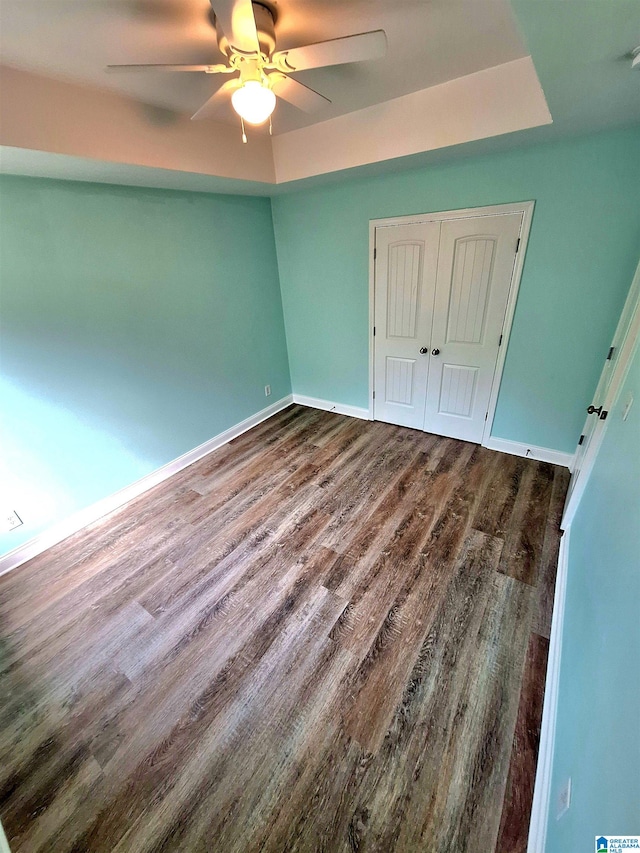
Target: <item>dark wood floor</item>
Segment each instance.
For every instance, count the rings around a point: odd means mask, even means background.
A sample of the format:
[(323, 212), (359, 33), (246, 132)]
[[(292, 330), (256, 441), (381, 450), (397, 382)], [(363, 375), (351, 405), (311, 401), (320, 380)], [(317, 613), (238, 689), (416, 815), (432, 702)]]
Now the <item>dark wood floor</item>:
[(559, 518), (569, 475), (564, 469), (393, 426), (293, 406), (108, 517), (0, 579), (0, 812), (13, 852), (89, 853), (345, 851), (524, 852), (535, 765), (559, 537)]

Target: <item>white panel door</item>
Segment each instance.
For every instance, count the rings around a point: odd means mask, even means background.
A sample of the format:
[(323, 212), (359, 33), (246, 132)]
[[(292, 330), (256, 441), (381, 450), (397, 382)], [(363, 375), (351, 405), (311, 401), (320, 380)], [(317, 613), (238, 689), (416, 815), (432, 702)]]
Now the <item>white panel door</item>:
[(640, 263), (639, 263), (621, 315), (591, 404), (587, 409), (587, 416), (580, 442), (577, 448), (571, 471), (571, 477), (561, 524), (562, 529), (566, 529), (570, 526), (588, 481), (604, 435), (606, 417), (620, 390), (635, 343), (636, 338), (640, 335)]
[(376, 228), (375, 302), (374, 419), (415, 428), (422, 429), (427, 385), (432, 317), (440, 223), (423, 223)]
[(480, 443), (485, 423), (522, 220), (522, 213), (443, 221), (441, 225), (424, 425), (426, 431)]

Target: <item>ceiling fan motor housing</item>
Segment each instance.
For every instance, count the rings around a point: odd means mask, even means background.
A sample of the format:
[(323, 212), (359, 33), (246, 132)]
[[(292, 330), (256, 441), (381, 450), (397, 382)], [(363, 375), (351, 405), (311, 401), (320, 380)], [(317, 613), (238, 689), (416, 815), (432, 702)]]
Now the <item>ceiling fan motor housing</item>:
[[(271, 7), (257, 2), (252, 2), (252, 5), (261, 53), (267, 58), (271, 56), (275, 49), (276, 44), (275, 25), (275, 14)], [(221, 52), (228, 56), (242, 52), (232, 47), (228, 39), (219, 27), (217, 17), (216, 19), (216, 33), (218, 45)]]

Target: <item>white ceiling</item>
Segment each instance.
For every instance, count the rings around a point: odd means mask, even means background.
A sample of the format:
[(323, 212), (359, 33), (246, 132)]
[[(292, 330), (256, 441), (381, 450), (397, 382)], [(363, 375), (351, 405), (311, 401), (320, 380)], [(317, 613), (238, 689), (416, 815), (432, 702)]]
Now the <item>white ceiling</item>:
[(225, 178), (214, 175), (181, 171), (77, 157), (46, 151), (0, 145), (0, 174), (4, 174), (77, 181), (211, 193), (258, 196), (269, 196), (274, 194), (277, 188), (273, 183)]
[(243, 146), (235, 113), (223, 103), (220, 113), (207, 121), (191, 122), (188, 117), (212, 94), (218, 78), (202, 75), (148, 73), (117, 76), (105, 74), (105, 65), (120, 62), (185, 62), (202, 64), (219, 61), (208, 0), (0, 0), (0, 172), (208, 191), (270, 193), (311, 182), (337, 179), (347, 172), (373, 173), (419, 164), (640, 121), (640, 69), (631, 70), (631, 52), (640, 42), (640, 0), (289, 0), (277, 0), (279, 49), (381, 27), (388, 33), (389, 51), (386, 59), (300, 73), (299, 79), (333, 99), (333, 104), (309, 118), (283, 102), (275, 109), (274, 138), (251, 129), (248, 144)]
[[(297, 73), (296, 78), (327, 96), (333, 102), (321, 111), (310, 116), (281, 101), (274, 115), (274, 133), (278, 134), (321, 122), (528, 55), (507, 0), (280, 0), (276, 0), (278, 49), (283, 49), (382, 27), (387, 33), (389, 48), (385, 59)], [(0, 7), (0, 52), (3, 63), (63, 80), (114, 90), (146, 103), (188, 114), (195, 112), (224, 79), (201, 74), (158, 73), (107, 75), (103, 69), (110, 63), (205, 63), (221, 61), (210, 20), (208, 0), (2, 0)], [(222, 105), (214, 120), (236, 124), (237, 119), (230, 106)]]

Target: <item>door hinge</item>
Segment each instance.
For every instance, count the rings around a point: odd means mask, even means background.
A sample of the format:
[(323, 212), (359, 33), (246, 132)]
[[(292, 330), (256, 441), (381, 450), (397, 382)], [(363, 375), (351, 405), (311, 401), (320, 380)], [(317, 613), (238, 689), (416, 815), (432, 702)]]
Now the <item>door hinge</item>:
[(377, 335), (376, 334), (376, 328), (374, 325), (373, 330), (373, 336)]
[(515, 252), (516, 254), (518, 253), (521, 241), (521, 240), (520, 236), (517, 240)]
[(377, 257), (377, 249), (378, 248), (374, 247), (373, 255), (374, 259), (374, 261)]
[(606, 360), (611, 360), (616, 347), (612, 346), (609, 349), (608, 354)]
[(601, 420), (605, 420), (606, 419), (608, 415), (608, 411), (604, 410), (600, 413), (600, 416), (599, 416)]
[(501, 333), (499, 340), (498, 346), (501, 346), (503, 340), (503, 336)]
[(582, 434), (579, 439), (578, 444), (578, 446), (582, 445), (584, 441), (586, 435)]
[(375, 399), (375, 391), (373, 391), (373, 393), (372, 398)]
[(484, 420), (486, 421), (488, 417), (488, 410), (485, 414), (485, 416)]

